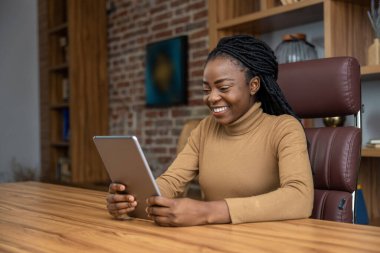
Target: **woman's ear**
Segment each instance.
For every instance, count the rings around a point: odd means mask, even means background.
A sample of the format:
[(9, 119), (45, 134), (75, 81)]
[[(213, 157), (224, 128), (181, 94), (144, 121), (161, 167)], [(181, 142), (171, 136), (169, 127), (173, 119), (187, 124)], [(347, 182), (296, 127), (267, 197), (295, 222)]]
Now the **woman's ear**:
[(260, 88), (260, 78), (257, 76), (256, 76), (252, 78), (249, 83), (250, 93), (252, 95), (256, 94)]

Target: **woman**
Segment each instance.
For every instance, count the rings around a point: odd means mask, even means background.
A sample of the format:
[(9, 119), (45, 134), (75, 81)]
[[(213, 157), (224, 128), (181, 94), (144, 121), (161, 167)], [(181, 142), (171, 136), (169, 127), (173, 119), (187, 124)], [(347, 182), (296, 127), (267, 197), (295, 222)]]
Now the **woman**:
[[(238, 223), (290, 219), (305, 218), (311, 215), (313, 200), (313, 184), (305, 135), (302, 126), (289, 106), (276, 82), (278, 67), (273, 51), (263, 42), (247, 35), (238, 35), (221, 39), (217, 46), (208, 56), (204, 70), (203, 81), (204, 102), (211, 109), (211, 115), (202, 120), (198, 126), (191, 134), (185, 147), (165, 173), (156, 179), (163, 197), (150, 197), (147, 201), (149, 206), (146, 210), (149, 216), (158, 224), (164, 226), (185, 226), (222, 223)], [(116, 216), (133, 211), (137, 203), (132, 195), (120, 195), (115, 192), (125, 190), (125, 186), (118, 184), (111, 184), (107, 207), (111, 215)], [(204, 202), (185, 198), (174, 198), (181, 194), (186, 184), (199, 174), (200, 185), (205, 197)]]

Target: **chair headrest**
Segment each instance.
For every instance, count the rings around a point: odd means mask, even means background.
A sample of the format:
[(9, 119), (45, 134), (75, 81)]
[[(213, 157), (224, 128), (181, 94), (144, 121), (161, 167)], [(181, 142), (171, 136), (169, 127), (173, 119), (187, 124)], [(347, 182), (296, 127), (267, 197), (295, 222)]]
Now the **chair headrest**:
[(298, 116), (302, 118), (316, 118), (351, 115), (355, 114), (360, 110), (361, 106), (360, 66), (357, 60), (352, 57), (335, 57), (291, 63), (283, 64), (279, 64), (279, 73), (278, 82), (286, 98)]

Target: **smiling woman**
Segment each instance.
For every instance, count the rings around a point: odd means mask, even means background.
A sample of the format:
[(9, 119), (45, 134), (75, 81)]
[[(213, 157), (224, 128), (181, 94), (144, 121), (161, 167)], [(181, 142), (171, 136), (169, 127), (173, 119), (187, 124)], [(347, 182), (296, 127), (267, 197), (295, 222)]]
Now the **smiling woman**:
[[(277, 220), (305, 218), (311, 215), (313, 200), (313, 184), (305, 134), (303, 128), (285, 99), (276, 81), (277, 77), (278, 67), (273, 51), (263, 42), (249, 35), (237, 35), (222, 39), (209, 55), (204, 69), (203, 82), (204, 102), (210, 109), (211, 115), (202, 120), (192, 132), (184, 148), (166, 172), (156, 180), (163, 196), (146, 199), (149, 205), (146, 211), (148, 216), (158, 224), (164, 226), (185, 226), (215, 223), (238, 223)], [(128, 186), (112, 183), (110, 187), (110, 193), (107, 199), (109, 213), (116, 217), (134, 210), (137, 203), (132, 194), (122, 195), (116, 193), (123, 190)], [(201, 188), (204, 194), (204, 201), (183, 198), (178, 198), (185, 189), (187, 184), (198, 175)]]
[(255, 97), (253, 96), (260, 87), (260, 78), (255, 77), (250, 80), (246, 80), (244, 70), (238, 65), (231, 60), (227, 60), (224, 58), (219, 57), (211, 61), (209, 61), (204, 70), (203, 90), (204, 92), (204, 103), (209, 107), (218, 123), (225, 125), (225, 124), (232, 123), (246, 113), (252, 106), (255, 102)]

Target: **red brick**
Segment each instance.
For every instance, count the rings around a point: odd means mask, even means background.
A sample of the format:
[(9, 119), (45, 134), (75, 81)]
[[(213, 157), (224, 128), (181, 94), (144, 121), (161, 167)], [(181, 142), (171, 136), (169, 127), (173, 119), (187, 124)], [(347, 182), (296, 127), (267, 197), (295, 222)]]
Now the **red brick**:
[(201, 58), (206, 58), (208, 55), (209, 51), (206, 47), (206, 49), (202, 49), (195, 51), (194, 52), (192, 55), (192, 56), (194, 59)]
[(192, 23), (189, 23), (186, 28), (189, 31), (201, 28), (206, 28), (208, 27), (207, 22), (207, 20), (202, 20), (200, 21), (196, 21)]
[(205, 8), (206, 6), (206, 1), (200, 0), (202, 1), (200, 1), (190, 4), (188, 8), (193, 10), (202, 9), (200, 8)]
[(172, 116), (175, 117), (186, 116), (190, 116), (191, 114), (192, 113), (188, 110), (184, 109), (174, 109), (172, 112)]
[(186, 4), (186, 1), (181, 0), (177, 0), (175, 1), (171, 1), (171, 7), (177, 7), (181, 5)]
[(176, 25), (180, 24), (187, 23), (189, 22), (190, 18), (189, 16), (185, 16), (183, 17), (174, 19), (171, 21), (171, 25)]
[(156, 39), (164, 39), (169, 37), (172, 36), (173, 32), (172, 30), (166, 30), (168, 31), (164, 31), (156, 33), (154, 36)]
[(162, 23), (160, 23), (152, 26), (152, 28), (151, 28), (153, 31), (160, 30), (168, 28), (168, 23), (166, 22)]
[(192, 49), (197, 49), (201, 48), (202, 49), (206, 47), (206, 41), (204, 40), (199, 41), (190, 43), (189, 44), (189, 48)]
[(162, 4), (160, 5), (159, 5), (150, 9), (150, 14), (154, 15), (155, 14), (161, 12), (162, 12), (168, 9), (167, 5), (163, 4)]
[(205, 19), (208, 18), (208, 10), (206, 9), (207, 10), (202, 10), (198, 12), (193, 15), (193, 20)]
[(175, 30), (175, 34), (182, 34), (185, 30), (185, 28), (183, 27), (177, 27)]
[(199, 39), (203, 39), (207, 38), (208, 34), (208, 29), (205, 28), (203, 29), (192, 33), (189, 38), (190, 40)]
[(155, 143), (158, 144), (172, 144), (173, 142), (171, 138), (160, 138), (156, 140)]
[(166, 153), (167, 149), (167, 148), (160, 147), (157, 147), (149, 149), (151, 150), (151, 152), (158, 154)]
[(198, 105), (204, 105), (203, 99), (192, 99), (189, 101), (189, 105), (191, 106)]
[(191, 71), (191, 76), (194, 77), (203, 77), (203, 69), (199, 69)]
[(168, 19), (172, 18), (173, 16), (172, 12), (167, 12), (160, 14), (154, 17), (152, 21), (155, 22), (161, 22)]

